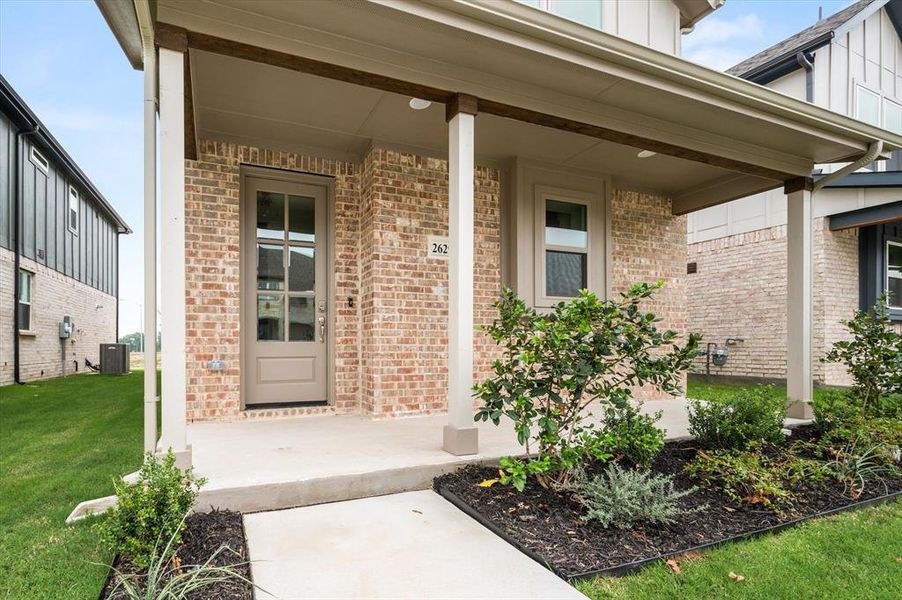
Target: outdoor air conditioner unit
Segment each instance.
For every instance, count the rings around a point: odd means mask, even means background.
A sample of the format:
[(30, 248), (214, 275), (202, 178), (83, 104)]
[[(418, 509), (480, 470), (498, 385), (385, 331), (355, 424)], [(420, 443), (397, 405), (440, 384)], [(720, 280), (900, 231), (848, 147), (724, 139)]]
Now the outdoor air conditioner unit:
[(101, 373), (106, 374), (127, 374), (130, 370), (130, 356), (128, 344), (120, 344), (100, 344), (100, 363)]

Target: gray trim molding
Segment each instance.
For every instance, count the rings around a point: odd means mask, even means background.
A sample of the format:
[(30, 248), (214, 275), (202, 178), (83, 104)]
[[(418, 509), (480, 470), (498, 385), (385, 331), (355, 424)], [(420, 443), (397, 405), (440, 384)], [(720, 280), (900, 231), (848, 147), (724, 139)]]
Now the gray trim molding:
[(854, 210), (829, 216), (829, 227), (831, 231), (835, 231), (853, 228), (859, 228), (902, 220), (902, 200), (896, 202)]

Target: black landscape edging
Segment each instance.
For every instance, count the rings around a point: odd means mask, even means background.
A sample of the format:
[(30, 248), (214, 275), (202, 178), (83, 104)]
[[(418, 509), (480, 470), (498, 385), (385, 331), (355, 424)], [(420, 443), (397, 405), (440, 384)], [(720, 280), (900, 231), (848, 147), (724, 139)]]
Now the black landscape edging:
[(101, 587), (98, 593), (98, 600), (105, 600), (106, 596), (105, 593), (109, 586), (114, 575), (114, 569), (113, 565), (115, 565), (119, 557), (119, 553), (115, 553), (112, 558), (107, 574)]
[(531, 559), (547, 568), (560, 578), (571, 581), (590, 579), (601, 576), (622, 576), (636, 571), (656, 562), (665, 560), (691, 552), (707, 550), (725, 544), (761, 536), (765, 534), (772, 533), (795, 526), (812, 519), (830, 516), (847, 511), (856, 510), (895, 501), (902, 495), (902, 490), (892, 493), (805, 516), (786, 522), (740, 534), (673, 552), (665, 553), (649, 558), (595, 570), (569, 575), (551, 566), (541, 557), (515, 540), (493, 522), (449, 490), (439, 487), (438, 493), (459, 509)]

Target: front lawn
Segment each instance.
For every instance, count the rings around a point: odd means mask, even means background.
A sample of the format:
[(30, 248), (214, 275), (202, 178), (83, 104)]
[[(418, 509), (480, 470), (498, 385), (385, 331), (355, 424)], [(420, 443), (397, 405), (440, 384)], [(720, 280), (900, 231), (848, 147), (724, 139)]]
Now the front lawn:
[[(679, 574), (663, 563), (623, 578), (603, 578), (575, 584), (577, 588), (591, 599), (624, 598), (636, 599), (685, 598), (736, 598), (769, 600), (775, 598), (886, 599), (897, 598), (902, 584), (902, 505), (897, 502), (889, 505), (847, 513), (830, 518), (806, 522), (798, 527), (773, 535), (724, 546), (705, 554), (677, 559)], [(740, 582), (730, 577), (731, 572), (743, 578)]]
[(136, 470), (141, 463), (142, 437), (143, 374), (139, 371), (125, 376), (80, 375), (21, 386), (12, 385), (0, 388), (0, 564), (0, 598), (25, 599), (95, 598), (106, 573), (106, 568), (90, 563), (108, 563), (112, 556), (102, 547), (88, 521), (67, 527), (63, 521), (79, 501), (112, 494), (112, 478)]
[[(686, 397), (704, 400), (714, 400), (733, 396), (740, 390), (756, 386), (754, 384), (738, 383), (727, 380), (712, 378), (709, 382), (700, 377), (694, 377), (689, 380), (686, 392)], [(771, 385), (767, 386), (773, 396), (786, 397), (785, 385)], [(817, 398), (830, 392), (825, 388), (815, 388), (813, 395)]]

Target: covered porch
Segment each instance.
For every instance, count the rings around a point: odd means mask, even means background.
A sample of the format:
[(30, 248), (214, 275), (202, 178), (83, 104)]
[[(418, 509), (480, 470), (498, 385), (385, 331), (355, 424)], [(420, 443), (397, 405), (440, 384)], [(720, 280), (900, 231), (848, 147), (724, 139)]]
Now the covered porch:
[[(155, 331), (157, 288), (162, 300), (162, 436), (157, 440), (155, 381), (149, 373), (145, 389), (147, 450), (172, 450), (212, 481), (206, 494), (228, 497), (240, 479), (303, 496), (305, 483), (329, 475), (348, 498), (379, 491), (390, 472), (409, 490), (462, 460), (492, 460), (517, 450), (507, 430), (474, 426), (470, 389), (491, 359), (492, 348), (474, 336), (473, 324), (492, 317), (485, 309), (502, 285), (510, 285), (535, 306), (547, 305), (545, 258), (537, 201), (541, 191), (588, 205), (583, 285), (608, 298), (638, 278), (672, 278), (672, 326), (680, 329), (680, 278), (686, 269), (679, 215), (782, 185), (789, 195), (788, 390), (793, 418), (811, 415), (811, 214), (813, 164), (867, 160), (902, 146), (899, 137), (809, 104), (517, 4), (412, 2), (331, 3), (311, 12), (289, 3), (259, 2), (251, 11), (225, 3), (186, 5), (162, 1), (153, 23), (145, 14), (146, 140), (146, 330)], [(330, 229), (331, 275), (317, 338), (329, 349), (325, 398), (314, 406), (287, 409), (313, 415), (302, 420), (259, 421), (247, 400), (245, 302), (241, 302), (241, 214), (243, 169), (254, 167), (333, 178), (332, 213), (337, 221), (353, 208), (356, 230)], [(156, 282), (156, 172), (160, 172), (161, 282)], [(437, 279), (391, 287), (394, 273), (438, 271)], [(667, 210), (657, 221), (638, 222), (645, 203)], [(446, 244), (447, 257), (433, 257), (425, 243), (432, 235)], [(435, 177), (405, 181), (404, 174), (424, 165)], [(159, 165), (156, 161), (156, 87), (159, 91)], [(203, 239), (221, 237), (218, 256)], [(221, 232), (223, 205), (234, 222)], [(387, 263), (386, 250), (398, 250), (398, 261)], [(424, 207), (415, 217), (397, 207)], [(146, 353), (146, 365), (156, 362), (152, 346)], [(213, 280), (224, 268), (233, 279)], [(293, 413), (268, 406), (275, 417)], [(409, 304), (386, 302), (407, 295)], [(228, 330), (206, 339), (203, 331)], [(208, 416), (224, 422), (201, 423)]]

